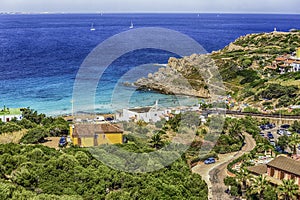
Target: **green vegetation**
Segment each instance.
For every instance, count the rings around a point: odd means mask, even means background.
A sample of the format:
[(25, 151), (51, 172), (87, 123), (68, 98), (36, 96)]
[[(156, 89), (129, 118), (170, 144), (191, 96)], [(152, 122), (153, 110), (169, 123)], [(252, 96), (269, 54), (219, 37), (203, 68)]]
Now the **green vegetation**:
[[(285, 199), (295, 199), (297, 194), (299, 194), (299, 188), (297, 184), (292, 180), (284, 180), (282, 185), (275, 187), (268, 182), (263, 176), (254, 177), (249, 174), (246, 169), (247, 166), (252, 166), (253, 164), (247, 161), (251, 159), (256, 158), (259, 154), (263, 155), (264, 152), (271, 151), (271, 156), (274, 151), (274, 147), (270, 145), (269, 141), (259, 135), (260, 130), (258, 129), (258, 125), (267, 123), (265, 119), (259, 122), (248, 116), (244, 121), (244, 123), (247, 128), (247, 132), (251, 134), (256, 141), (257, 145), (249, 154), (246, 154), (230, 163), (227, 168), (230, 172), (235, 174), (237, 177), (228, 177), (224, 179), (224, 184), (231, 187), (231, 196), (243, 196), (247, 199), (266, 199), (270, 200)], [(300, 139), (299, 134), (293, 133), (291, 137), (285, 136), (281, 136), (278, 140), (277, 145), (283, 149), (290, 147), (294, 152), (296, 147), (300, 144)], [(233, 165), (242, 161), (241, 169), (240, 173), (232, 169)], [(291, 126), (290, 131), (297, 131), (300, 127), (299, 122), (295, 121), (293, 125)]]
[(239, 151), (241, 149), (244, 142), (244, 137), (242, 134), (243, 130), (241, 122), (243, 122), (241, 120), (230, 118), (226, 118), (224, 125), (223, 131), (218, 140), (214, 149), (215, 152), (223, 154), (233, 152)]
[(217, 66), (219, 66), (221, 75), (225, 83), (227, 92), (232, 94), (238, 101), (246, 101), (249, 103), (256, 103), (264, 99), (273, 99), (272, 105), (268, 105), (270, 110), (272, 106), (281, 107), (286, 107), (290, 105), (298, 105), (300, 102), (299, 95), (300, 93), (298, 88), (300, 84), (299, 82), (290, 82), (300, 80), (300, 72), (281, 74), (277, 71), (268, 70), (264, 68), (271, 65), (275, 58), (281, 55), (293, 53), (300, 45), (300, 36), (299, 32), (292, 32), (283, 34), (279, 33), (275, 34), (271, 33), (263, 34), (252, 34), (238, 38), (237, 40), (222, 50), (214, 53), (210, 56), (215, 60)]
[[(19, 141), (23, 144), (0, 144), (0, 199), (84, 199), (203, 199), (207, 199), (207, 188), (206, 184), (199, 175), (191, 173), (185, 155), (181, 156), (172, 164), (152, 173), (134, 173), (136, 174), (121, 172), (110, 168), (92, 156), (90, 152), (84, 148), (73, 147), (57, 150), (39, 145), (25, 145), (28, 144), (37, 144), (42, 142), (47, 136), (58, 136), (67, 134), (69, 124), (61, 118), (52, 118), (28, 109), (24, 113), (24, 119), (20, 121), (14, 120), (0, 126), (9, 128), (18, 126), (18, 129), (28, 129), (27, 134)], [(183, 134), (180, 125), (184, 120), (184, 126), (192, 128), (197, 125), (198, 121), (192, 122), (195, 116), (191, 113), (187, 113), (185, 116), (179, 115), (173, 120), (167, 123), (157, 124), (158, 128), (151, 134), (151, 129), (147, 127), (148, 124), (142, 121), (137, 123), (138, 126), (133, 126), (129, 123), (125, 124), (125, 128), (132, 130), (134, 134), (130, 134), (126, 135), (127, 143), (119, 145), (110, 145), (111, 150), (116, 147), (129, 152), (142, 153), (152, 152), (163, 147), (168, 143), (166, 130), (177, 131)], [(140, 161), (142, 165), (149, 165), (148, 160), (145, 159)], [(133, 153), (131, 157), (124, 157), (127, 162), (135, 157)], [(111, 162), (115, 161), (111, 156)], [(128, 167), (132, 167), (130, 163)]]
[(27, 144), (36, 144), (44, 141), (45, 137), (52, 137), (68, 135), (69, 131), (69, 123), (64, 120), (63, 118), (59, 117), (60, 118), (47, 117), (43, 114), (38, 114), (37, 111), (28, 108), (23, 110), (23, 119), (19, 121), (15, 119), (7, 123), (0, 123), (0, 133), (9, 133), (19, 131), (23, 129), (27, 130), (27, 134), (25, 134), (21, 140), (22, 143)]
[(299, 189), (298, 185), (292, 180), (284, 180), (282, 185), (276, 187), (272, 185), (268, 182), (264, 176), (253, 177), (249, 175), (250, 174), (245, 171), (235, 178), (233, 177), (228, 177), (224, 179), (224, 184), (231, 187), (231, 196), (243, 196), (250, 200), (261, 199), (269, 200), (286, 199), (296, 199)]
[(153, 173), (139, 174), (132, 174), (121, 172), (111, 169), (92, 157), (88, 151), (84, 149), (72, 148), (66, 149), (61, 152), (42, 146), (27, 146), (12, 144), (0, 145), (0, 164), (1, 168), (0, 173), (0, 195), (5, 199), (17, 199), (21, 196), (28, 197), (25, 199), (207, 199), (207, 189), (206, 185), (199, 175), (192, 174), (183, 158), (178, 160), (172, 165)]
[(296, 92), (300, 89), (296, 86), (283, 86), (279, 84), (270, 84), (269, 86), (260, 93), (261, 97), (267, 99), (279, 98), (285, 96), (289, 98), (293, 98), (296, 96)]

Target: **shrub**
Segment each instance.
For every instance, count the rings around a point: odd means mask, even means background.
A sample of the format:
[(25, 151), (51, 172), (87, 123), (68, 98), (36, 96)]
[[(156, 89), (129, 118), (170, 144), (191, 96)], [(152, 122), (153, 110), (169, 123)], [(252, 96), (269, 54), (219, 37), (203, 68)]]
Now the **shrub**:
[(0, 126), (0, 134), (3, 133), (10, 133), (8, 132), (12, 133), (11, 132), (19, 131), (23, 128), (14, 122), (7, 122), (9, 123), (5, 123)]
[(35, 144), (39, 143), (44, 142), (45, 137), (47, 137), (47, 132), (44, 128), (40, 127), (39, 127), (29, 130), (27, 134), (22, 137), (20, 141), (21, 143), (30, 144)]

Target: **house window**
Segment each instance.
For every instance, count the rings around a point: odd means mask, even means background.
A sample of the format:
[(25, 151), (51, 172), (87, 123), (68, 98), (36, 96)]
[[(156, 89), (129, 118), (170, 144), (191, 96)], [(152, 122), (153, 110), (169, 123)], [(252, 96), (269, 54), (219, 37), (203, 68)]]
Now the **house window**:
[(296, 179), (295, 175), (292, 174), (290, 178), (291, 179), (295, 181)]
[(275, 171), (272, 167), (270, 170), (270, 176), (273, 177), (274, 177)]
[(285, 173), (281, 171), (280, 174), (280, 178), (278, 179), (283, 180), (285, 176)]

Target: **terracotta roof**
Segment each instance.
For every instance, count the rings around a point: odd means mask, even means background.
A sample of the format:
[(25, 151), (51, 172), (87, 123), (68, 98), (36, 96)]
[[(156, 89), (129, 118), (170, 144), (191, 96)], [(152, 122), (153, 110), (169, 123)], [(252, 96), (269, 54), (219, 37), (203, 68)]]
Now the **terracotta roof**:
[(279, 67), (286, 68), (286, 67), (290, 67), (290, 66), (283, 64), (281, 65), (279, 65)]
[(273, 167), (284, 171), (292, 173), (296, 175), (300, 176), (300, 161), (293, 160), (293, 159), (282, 156), (280, 156), (276, 158), (268, 163), (267, 166)]
[(259, 175), (262, 175), (267, 173), (267, 165), (263, 164), (263, 165), (252, 166), (247, 168), (249, 172)]
[(277, 56), (276, 61), (284, 61), (288, 58), (282, 57), (278, 57)]
[(114, 125), (106, 123), (104, 124), (75, 124), (74, 127), (73, 136), (93, 136), (96, 134), (115, 133), (123, 133), (123, 131), (120, 127), (120, 126), (114, 124)]
[(295, 62), (295, 60), (294, 59), (290, 59), (286, 61), (286, 63), (291, 64)]

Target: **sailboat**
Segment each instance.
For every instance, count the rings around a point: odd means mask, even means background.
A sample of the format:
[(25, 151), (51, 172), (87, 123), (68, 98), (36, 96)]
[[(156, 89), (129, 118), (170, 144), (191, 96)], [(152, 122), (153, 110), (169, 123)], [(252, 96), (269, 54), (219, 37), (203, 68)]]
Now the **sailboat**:
[(134, 25), (132, 21), (131, 22), (131, 26), (129, 27), (130, 29), (134, 28)]
[(95, 31), (96, 29), (94, 27), (94, 23), (92, 23), (92, 25), (90, 29), (90, 31)]

